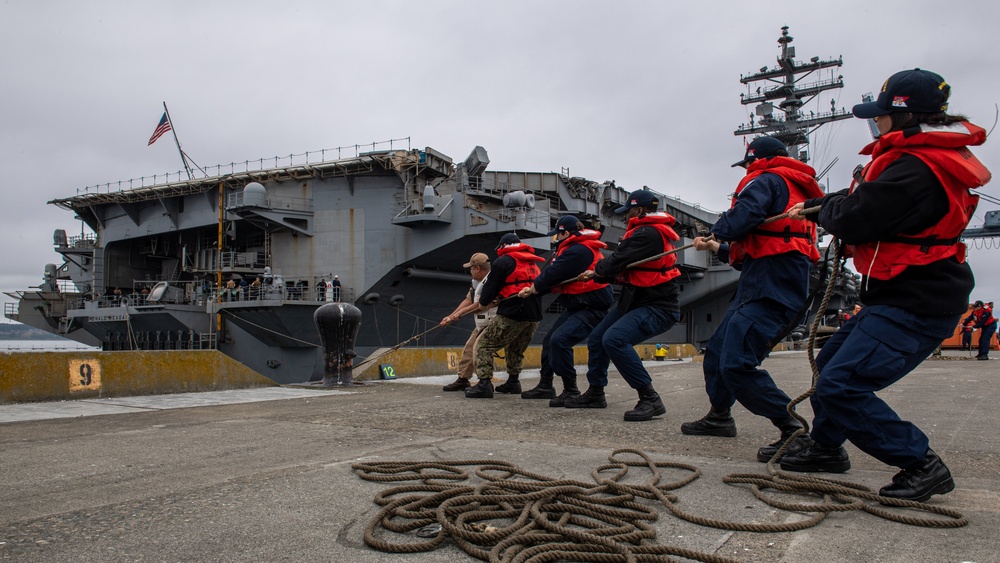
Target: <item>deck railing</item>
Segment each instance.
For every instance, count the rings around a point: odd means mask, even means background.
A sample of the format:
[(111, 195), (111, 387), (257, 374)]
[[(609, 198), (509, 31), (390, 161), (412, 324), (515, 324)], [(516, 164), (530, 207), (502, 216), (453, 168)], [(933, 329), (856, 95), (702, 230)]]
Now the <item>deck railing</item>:
[[(401, 149), (405, 142), (406, 150), (411, 150), (411, 137), (403, 138), (310, 151), (286, 155), (212, 165), (198, 169), (205, 177), (209, 177), (309, 164), (332, 162), (346, 158), (356, 158), (364, 152)], [(124, 191), (188, 180), (187, 172), (183, 170), (89, 186), (77, 190), (77, 195), (92, 193), (109, 193), (115, 191)]]

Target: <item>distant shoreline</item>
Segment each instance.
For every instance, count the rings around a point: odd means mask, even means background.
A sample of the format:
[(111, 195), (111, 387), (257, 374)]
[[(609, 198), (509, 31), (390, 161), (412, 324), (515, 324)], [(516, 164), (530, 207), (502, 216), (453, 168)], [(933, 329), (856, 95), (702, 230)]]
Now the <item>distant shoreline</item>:
[(59, 340), (65, 340), (73, 341), (52, 333), (33, 327), (19, 323), (4, 323), (0, 325), (0, 340), (19, 341)]

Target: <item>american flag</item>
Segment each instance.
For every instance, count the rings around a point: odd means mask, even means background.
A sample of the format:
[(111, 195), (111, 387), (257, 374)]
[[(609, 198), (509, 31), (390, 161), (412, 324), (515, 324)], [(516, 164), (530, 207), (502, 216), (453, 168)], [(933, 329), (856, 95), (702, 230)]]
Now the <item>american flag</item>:
[(165, 111), (162, 117), (148, 142), (147, 146), (151, 145), (161, 136), (171, 129), (170, 123), (168, 120), (166, 112)]

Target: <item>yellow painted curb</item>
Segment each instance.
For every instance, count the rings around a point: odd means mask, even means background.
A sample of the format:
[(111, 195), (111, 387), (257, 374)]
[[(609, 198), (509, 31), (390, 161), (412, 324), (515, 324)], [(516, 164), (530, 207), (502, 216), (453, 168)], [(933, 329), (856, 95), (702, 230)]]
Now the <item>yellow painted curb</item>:
[[(276, 383), (220, 352), (212, 350), (174, 351), (102, 351), (0, 352), (0, 403), (42, 401), (190, 392), (272, 386)], [(358, 380), (380, 379), (379, 365), (390, 364), (399, 378), (456, 373), (461, 348), (403, 348), (388, 354), (356, 376)], [(670, 344), (664, 359), (697, 357), (697, 350), (689, 344)], [(529, 369), (540, 367), (541, 346), (532, 346), (526, 351), (523, 367)], [(644, 344), (634, 347), (642, 360), (653, 360), (656, 349), (654, 344)], [(587, 364), (587, 346), (576, 346), (574, 350), (574, 360), (577, 365)], [(496, 371), (506, 371), (506, 365), (501, 357), (494, 361)]]
[(222, 353), (214, 350), (190, 351), (116, 351), (6, 352), (0, 353), (0, 403), (57, 400), (218, 390), (277, 385), (270, 380)]

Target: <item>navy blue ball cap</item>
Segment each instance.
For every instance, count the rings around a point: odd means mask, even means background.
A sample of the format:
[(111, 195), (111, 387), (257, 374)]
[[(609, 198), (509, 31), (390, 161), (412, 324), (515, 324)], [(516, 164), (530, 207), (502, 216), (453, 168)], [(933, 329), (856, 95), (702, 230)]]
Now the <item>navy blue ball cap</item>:
[(520, 239), (516, 234), (512, 233), (507, 233), (502, 236), (497, 247), (497, 249), (507, 245), (520, 243)]
[(577, 232), (580, 228), (580, 222), (575, 216), (569, 215), (560, 217), (554, 229), (545, 234), (548, 236), (553, 236), (560, 233), (567, 232)]
[(657, 196), (652, 192), (646, 189), (641, 189), (630, 193), (626, 201), (625, 205), (615, 209), (615, 213), (620, 214), (627, 212), (631, 208), (643, 206), (659, 206), (660, 202)]
[(758, 159), (770, 158), (778, 155), (778, 150), (787, 152), (787, 147), (779, 140), (773, 137), (760, 137), (755, 139), (747, 146), (744, 158), (742, 160), (732, 164), (732, 167), (745, 166)]
[(876, 101), (854, 105), (852, 112), (856, 117), (866, 119), (894, 113), (940, 113), (947, 110), (950, 93), (950, 86), (939, 74), (917, 68), (895, 73), (886, 80)]

